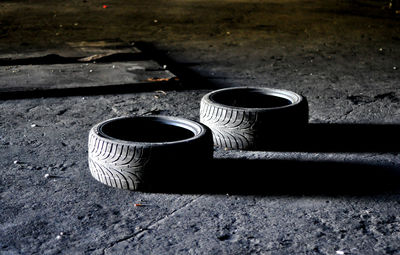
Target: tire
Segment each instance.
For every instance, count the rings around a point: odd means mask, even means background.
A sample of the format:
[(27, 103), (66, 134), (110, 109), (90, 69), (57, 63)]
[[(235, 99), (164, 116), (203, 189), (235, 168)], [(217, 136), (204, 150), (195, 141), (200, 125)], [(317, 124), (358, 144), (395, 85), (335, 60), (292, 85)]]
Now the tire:
[(294, 135), (300, 134), (308, 122), (308, 104), (306, 98), (291, 91), (278, 89), (262, 88), (237, 87), (217, 90), (207, 94), (202, 98), (200, 108), (200, 122), (208, 126), (212, 131), (214, 144), (227, 149), (256, 150), (261, 149), (265, 150), (273, 148), (280, 143)]
[(178, 179), (183, 177), (191, 165), (200, 164), (212, 158), (213, 151), (212, 134), (208, 127), (196, 122), (181, 118), (162, 116), (148, 116), (144, 117), (126, 117), (110, 119), (95, 125), (90, 131), (88, 145), (88, 159), (91, 175), (100, 182), (112, 187), (131, 190), (154, 190), (171, 186), (173, 182), (184, 181)]

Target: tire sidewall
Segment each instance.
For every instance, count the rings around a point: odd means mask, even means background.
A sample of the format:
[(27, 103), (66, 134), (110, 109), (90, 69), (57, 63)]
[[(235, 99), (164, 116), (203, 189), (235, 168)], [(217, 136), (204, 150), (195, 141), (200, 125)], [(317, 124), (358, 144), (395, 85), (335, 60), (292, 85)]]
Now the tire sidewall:
[[(207, 94), (201, 99), (200, 114), (200, 122), (210, 127), (213, 132), (214, 142), (216, 145), (230, 149), (244, 149), (249, 150), (260, 149), (264, 149), (271, 145), (278, 143), (284, 139), (290, 139), (294, 136), (301, 135), (308, 122), (309, 114), (308, 103), (305, 97), (289, 90), (264, 88), (242, 87), (237, 88), (229, 88), (213, 91)], [(213, 98), (214, 94), (229, 92), (233, 90), (255, 90), (264, 94), (277, 96), (282, 95), (292, 103), (284, 106), (268, 108), (250, 108), (230, 106), (217, 102)], [(230, 112), (231, 116), (241, 116), (245, 121), (252, 122), (251, 126), (246, 124), (245, 128), (225, 125), (226, 121), (221, 121), (221, 111)], [(233, 145), (223, 141), (223, 136), (235, 137), (246, 141)], [(233, 141), (233, 138), (228, 139)]]
[[(148, 142), (136, 142), (126, 141), (110, 137), (104, 137), (101, 131), (101, 126), (108, 122), (130, 117), (120, 117), (104, 121), (95, 125), (89, 132), (89, 155), (88, 153), (89, 160), (96, 160), (98, 164), (110, 167), (110, 164), (95, 157), (92, 151), (94, 139), (116, 146), (123, 146), (132, 150), (141, 150), (145, 158), (141, 166), (135, 169), (135, 174), (137, 178), (134, 188), (128, 188), (134, 190), (150, 190), (176, 182), (178, 177), (181, 178), (183, 172), (188, 172), (187, 169), (198, 165), (211, 159), (213, 152), (213, 147), (211, 130), (206, 126), (200, 123), (191, 120), (180, 118), (165, 116), (151, 116), (147, 117), (131, 117), (134, 118), (160, 118), (178, 122), (184, 122), (185, 125), (189, 125), (200, 131), (191, 138), (178, 141), (166, 142), (158, 142), (154, 143)], [(111, 166), (118, 169), (118, 171), (130, 171), (129, 167), (123, 167)], [(92, 171), (93, 178), (105, 183), (95, 176)]]

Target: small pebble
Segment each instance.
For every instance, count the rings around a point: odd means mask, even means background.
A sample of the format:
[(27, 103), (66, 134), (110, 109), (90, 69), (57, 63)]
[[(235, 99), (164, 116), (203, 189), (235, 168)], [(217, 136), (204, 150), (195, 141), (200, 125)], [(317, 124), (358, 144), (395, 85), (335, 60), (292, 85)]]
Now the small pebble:
[(45, 179), (46, 177), (46, 179), (50, 177), (50, 175), (49, 174), (45, 174), (44, 177)]
[(12, 163), (17, 164), (20, 162), (16, 160)]
[(163, 65), (163, 69), (166, 69), (167, 67), (167, 65)]
[(393, 70), (397, 70), (397, 67), (395, 66), (394, 65)]
[(36, 124), (31, 124), (32, 129), (33, 128), (37, 126)]
[(336, 254), (340, 255), (344, 255), (345, 254), (344, 251), (339, 250), (335, 252), (337, 253)]
[(152, 22), (157, 23), (158, 23), (158, 20), (156, 19)]
[(56, 238), (58, 240), (59, 240), (63, 237), (61, 235), (57, 235)]
[(92, 73), (93, 71), (94, 70), (90, 69), (89, 72)]

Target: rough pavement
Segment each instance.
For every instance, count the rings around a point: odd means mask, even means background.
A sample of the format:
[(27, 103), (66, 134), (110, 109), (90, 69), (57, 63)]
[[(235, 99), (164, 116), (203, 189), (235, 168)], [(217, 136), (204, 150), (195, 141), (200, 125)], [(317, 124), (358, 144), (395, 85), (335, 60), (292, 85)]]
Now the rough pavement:
[[(222, 3), (192, 1), (193, 6), (171, 1), (173, 6), (156, 5), (145, 11), (156, 13), (141, 25), (142, 34), (135, 30), (122, 39), (128, 41), (139, 38), (167, 51), (166, 55), (210, 81), (217, 87), (250, 85), (291, 89), (306, 96), (310, 104), (310, 123), (365, 125), (370, 128), (363, 142), (372, 149), (348, 152), (342, 147), (335, 151), (304, 151), (300, 152), (258, 151), (254, 152), (215, 150), (215, 164), (204, 171), (202, 189), (198, 191), (147, 193), (126, 191), (110, 188), (95, 181), (90, 175), (87, 163), (87, 135), (91, 126), (108, 118), (127, 115), (140, 115), (149, 112), (198, 119), (200, 97), (211, 89), (193, 89), (112, 95), (6, 100), (0, 102), (0, 202), (0, 254), (327, 254), (400, 254), (400, 194), (397, 179), (400, 165), (399, 150), (374, 150), (369, 141), (381, 136), (385, 138), (389, 147), (394, 148), (400, 124), (399, 19), (383, 10), (379, 1), (371, 1), (367, 3), (330, 1), (323, 5), (315, 1), (286, 1), (281, 4), (271, 1), (251, 2), (241, 5), (231, 0), (225, 7)], [(76, 40), (82, 39), (84, 30), (94, 40), (116, 37), (117, 32), (95, 34), (89, 24), (75, 34), (68, 30), (68, 36)], [(21, 41), (22, 32), (32, 27), (7, 30), (8, 37), (2, 38), (0, 44)], [(8, 13), (15, 13), (15, 25), (19, 21), (15, 5), (9, 1), (10, 12), (5, 9), (2, 24), (7, 24)], [(219, 15), (210, 15), (208, 24), (198, 22), (210, 7), (220, 11)], [(157, 25), (166, 23), (162, 34), (153, 26), (157, 17)], [(190, 29), (182, 26), (190, 17), (193, 21)], [(42, 46), (33, 37), (30, 47)], [(40, 13), (40, 6), (35, 6), (30, 13)], [(189, 10), (181, 16), (171, 15), (182, 10)], [(188, 166), (188, 171), (200, 171), (194, 166)], [(195, 29), (204, 32), (181, 33)], [(258, 187), (254, 191), (247, 189), (254, 185)], [(39, 31), (44, 37), (49, 30)], [(120, 2), (115, 1), (115, 13)], [(392, 132), (384, 135), (386, 128)]]

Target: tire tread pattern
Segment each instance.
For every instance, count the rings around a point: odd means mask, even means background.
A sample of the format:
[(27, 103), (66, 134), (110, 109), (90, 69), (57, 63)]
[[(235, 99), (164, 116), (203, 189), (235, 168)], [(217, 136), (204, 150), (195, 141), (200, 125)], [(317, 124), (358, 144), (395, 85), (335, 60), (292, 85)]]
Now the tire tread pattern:
[(144, 170), (150, 157), (151, 149), (150, 147), (144, 147), (121, 144), (116, 142), (112, 142), (99, 136), (94, 130), (95, 128), (90, 131), (88, 145), (89, 156), (88, 154), (89, 168), (91, 173), (94, 178), (104, 184), (117, 188), (133, 190), (138, 190), (143, 184), (143, 180)]
[(214, 144), (218, 146), (233, 149), (246, 149), (254, 146), (254, 128), (258, 118), (258, 112), (247, 112), (243, 110), (230, 109), (211, 104), (202, 99), (200, 107), (200, 122), (208, 126), (212, 130), (213, 136)]

